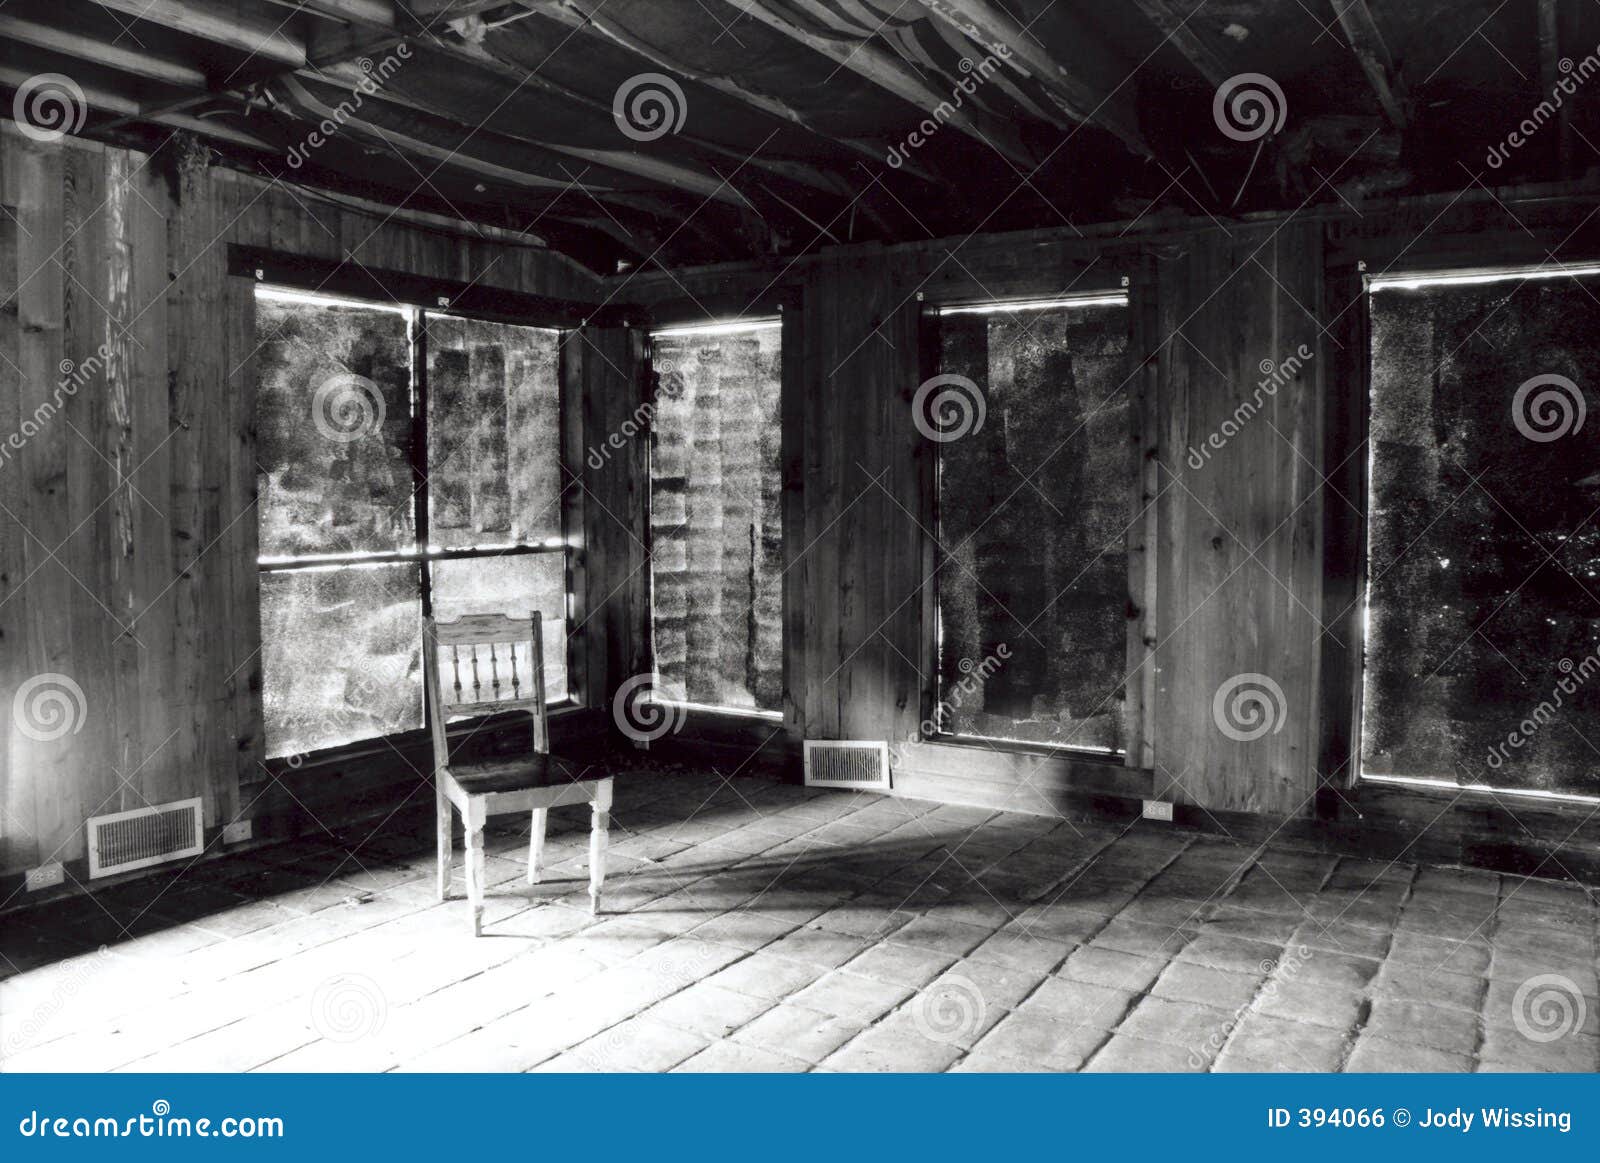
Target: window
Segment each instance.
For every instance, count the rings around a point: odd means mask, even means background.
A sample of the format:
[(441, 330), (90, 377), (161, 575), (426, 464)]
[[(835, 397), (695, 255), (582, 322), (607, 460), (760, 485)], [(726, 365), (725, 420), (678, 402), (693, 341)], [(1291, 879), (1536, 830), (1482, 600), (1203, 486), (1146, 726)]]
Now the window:
[(1361, 772), (1365, 778), (1417, 780), (1589, 797), (1600, 795), (1600, 526), (1600, 430), (1592, 410), (1595, 371), (1600, 367), (1600, 277), (1549, 271), (1374, 282), (1368, 300), (1371, 320), (1367, 601), (1361, 732)]
[(258, 448), (264, 704), (269, 757), (296, 755), (422, 727), (420, 620), (429, 609), (444, 619), (482, 611), (524, 616), (536, 609), (545, 617), (546, 681), (551, 701), (565, 699), (568, 591), (562, 499), (559, 331), (258, 288)]
[(780, 446), (780, 324), (773, 321), (657, 331), (652, 336), (652, 363), (658, 386), (651, 408), (652, 629), (656, 695), (663, 700), (750, 713), (779, 714), (782, 682), (781, 602), (782, 556)]
[(938, 635), (938, 702), (933, 722), (942, 734), (1055, 745), (1108, 753), (1124, 751), (1128, 564), (1125, 540), (1138, 500), (1131, 453), (1127, 301), (1119, 295), (1073, 301), (945, 308), (937, 314), (939, 378), (924, 385), (914, 405), (919, 423), (939, 444), (935, 521), (940, 552), (934, 580)]

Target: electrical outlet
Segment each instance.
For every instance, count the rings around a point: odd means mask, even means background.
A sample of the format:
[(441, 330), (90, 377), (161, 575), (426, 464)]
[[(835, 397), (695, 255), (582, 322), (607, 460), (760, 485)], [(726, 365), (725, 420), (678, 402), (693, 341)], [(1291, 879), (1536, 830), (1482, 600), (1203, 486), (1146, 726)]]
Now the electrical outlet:
[(64, 870), (61, 862), (51, 862), (26, 871), (26, 891), (36, 891), (60, 885), (64, 882)]
[(1168, 822), (1173, 822), (1173, 806), (1172, 802), (1145, 799), (1143, 803), (1142, 815), (1144, 819)]
[(233, 844), (245, 842), (251, 840), (253, 833), (251, 820), (245, 819), (225, 825), (222, 839), (224, 844)]

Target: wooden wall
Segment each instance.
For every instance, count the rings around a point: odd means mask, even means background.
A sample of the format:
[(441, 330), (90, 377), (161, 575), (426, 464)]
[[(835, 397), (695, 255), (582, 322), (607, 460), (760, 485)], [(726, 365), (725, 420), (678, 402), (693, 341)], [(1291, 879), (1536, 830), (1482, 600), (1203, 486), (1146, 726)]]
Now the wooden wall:
[[(1142, 642), (1151, 659), (1130, 680), (1130, 704), (1146, 703), (1147, 743), (1129, 765), (1000, 746), (928, 743), (899, 748), (897, 790), (959, 802), (1050, 813), (1103, 796), (1161, 798), (1189, 806), (1192, 819), (1313, 817), (1321, 787), (1348, 785), (1348, 670), (1360, 653), (1353, 579), (1359, 576), (1359, 517), (1341, 493), (1366, 454), (1329, 464), (1325, 426), (1331, 413), (1345, 429), (1361, 388), (1361, 329), (1347, 289), (1359, 258), (1386, 265), (1481, 265), (1498, 253), (1510, 261), (1593, 258), (1592, 196), (1543, 191), (1513, 215), (1493, 199), (1468, 197), (1364, 209), (1363, 215), (1311, 214), (1257, 220), (1060, 231), (890, 247), (839, 247), (780, 270), (728, 266), (610, 281), (613, 291), (662, 303), (677, 318), (731, 314), (781, 281), (803, 297), (802, 368), (791, 378), (805, 470), (792, 484), (791, 567), (800, 615), (790, 636), (791, 742), (804, 737), (905, 740), (933, 683), (928, 610), (912, 596), (930, 567), (913, 520), (930, 492), (929, 447), (912, 428), (908, 399), (931, 369), (915, 348), (915, 314), (932, 303), (1129, 288), (1147, 398), (1144, 485), (1154, 569), (1142, 588), (1130, 577), (1130, 660)], [(1282, 692), (1268, 733), (1247, 742), (1218, 729), (1215, 693), (1237, 675), (1268, 675)], [(1310, 354), (1240, 423), (1235, 410), (1303, 347)], [(1238, 427), (1198, 470), (1187, 455), (1231, 420)], [(1342, 558), (1325, 562), (1331, 520)], [(1358, 799), (1353, 793), (1323, 809), (1337, 815)], [(1391, 822), (1406, 836), (1410, 817)]]
[[(201, 795), (213, 828), (284, 795), (262, 765), (251, 368), (253, 320), (250, 283), (227, 276), (226, 245), (237, 243), (327, 259), (353, 258), (369, 267), (589, 301), (598, 297), (595, 280), (565, 260), (539, 249), (457, 237), (329, 203), (309, 193), (216, 170), (176, 138), (154, 158), (79, 141), (35, 143), (7, 124), (0, 133), (0, 583), (0, 875), (61, 859), (80, 877), (86, 816)], [(77, 730), (56, 739), (31, 739), (11, 713), (19, 687), (40, 674), (65, 674), (83, 691)]]
[[(1316, 218), (1144, 228), (1144, 233), (1055, 231), (914, 246), (841, 248), (779, 268), (726, 268), (598, 281), (551, 253), (423, 228), (211, 169), (175, 147), (154, 159), (88, 144), (39, 145), (6, 128), (0, 141), (0, 437), (5, 442), (80, 367), (83, 385), (0, 462), (0, 811), (0, 875), (83, 854), (81, 823), (87, 815), (199, 794), (211, 827), (284, 801), (279, 775), (316, 811), (352, 810), (366, 794), (359, 757), (319, 773), (269, 772), (262, 762), (251, 395), (250, 283), (227, 276), (226, 243), (584, 301), (651, 302), (674, 319), (726, 315), (781, 288), (793, 309), (785, 314), (785, 724), (690, 721), (678, 741), (727, 744), (730, 769), (808, 737), (908, 740), (929, 709), (928, 530), (934, 448), (911, 425), (910, 398), (926, 374), (919, 315), (933, 302), (1129, 288), (1148, 432), (1136, 506), (1147, 504), (1155, 570), (1129, 587), (1130, 641), (1152, 655), (1132, 697), (1148, 734), (1132, 765), (993, 747), (928, 742), (901, 747), (895, 778), (901, 793), (1048, 813), (1081, 795), (1172, 798), (1200, 813), (1308, 816), (1327, 752), (1326, 659), (1351, 650), (1318, 627), (1329, 576), (1349, 582), (1349, 563), (1324, 563), (1324, 526), (1345, 502), (1323, 487), (1325, 415), (1352, 392), (1349, 332), (1323, 300), (1326, 271), (1366, 254), (1405, 254), (1416, 234), (1464, 232), (1466, 210), (1416, 206), (1339, 225)], [(649, 393), (643, 337), (619, 328), (586, 327), (570, 336), (565, 364), (567, 462), (576, 474), (574, 579), (582, 638), (574, 673), (600, 731), (616, 684), (648, 668), (647, 441), (637, 437), (595, 466), (587, 453), (630, 422)], [(1283, 691), (1280, 728), (1249, 744), (1217, 731), (1211, 703), (1220, 683), (1250, 671), (1270, 675)], [(82, 726), (59, 740), (28, 739), (8, 714), (20, 686), (43, 673), (68, 674), (84, 691)], [(1186, 451), (1229, 418), (1251, 387), (1304, 343), (1315, 355), (1201, 470), (1186, 464)], [(1589, 206), (1565, 202), (1547, 209), (1552, 247)]]

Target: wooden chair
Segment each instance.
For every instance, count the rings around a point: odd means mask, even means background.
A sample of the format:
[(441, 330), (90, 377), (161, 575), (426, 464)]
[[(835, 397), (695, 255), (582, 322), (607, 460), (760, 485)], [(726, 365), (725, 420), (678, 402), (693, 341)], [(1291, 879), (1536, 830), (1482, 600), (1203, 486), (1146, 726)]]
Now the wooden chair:
[[(542, 618), (536, 611), (528, 622), (496, 614), (464, 616), (454, 621), (424, 620), (424, 656), (427, 708), (435, 759), (439, 900), (447, 899), (452, 851), (452, 806), (462, 817), (466, 838), (466, 875), (474, 936), (481, 936), (486, 874), (483, 828), (489, 815), (530, 811), (532, 824), (527, 879), (530, 884), (539, 882), (548, 811), (553, 807), (588, 802), (593, 806), (589, 854), (591, 911), (600, 912), (613, 784), (611, 776), (582, 778), (579, 771), (550, 756), (543, 667)], [(492, 715), (517, 710), (532, 712), (532, 748), (517, 754), (452, 759), (447, 732), (449, 717)]]

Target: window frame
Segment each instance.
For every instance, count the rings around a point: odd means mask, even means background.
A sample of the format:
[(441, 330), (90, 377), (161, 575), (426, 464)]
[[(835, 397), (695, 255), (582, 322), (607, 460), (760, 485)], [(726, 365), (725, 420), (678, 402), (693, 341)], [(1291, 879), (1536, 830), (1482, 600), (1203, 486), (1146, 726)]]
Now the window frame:
[[(1001, 313), (1009, 306), (1087, 305), (1119, 298), (1128, 315), (1127, 389), (1130, 395), (1131, 440), (1135, 457), (1126, 483), (1130, 504), (1130, 523), (1125, 535), (1130, 616), (1125, 657), (1125, 747), (1123, 751), (949, 731), (918, 732), (918, 743), (971, 748), (1057, 759), (1076, 764), (1150, 770), (1155, 766), (1151, 718), (1154, 690), (1153, 638), (1156, 568), (1153, 549), (1156, 543), (1155, 459), (1145, 454), (1158, 439), (1153, 362), (1142, 358), (1153, 335), (1155, 298), (1150, 279), (1121, 276), (1115, 284), (1101, 285), (1092, 280), (1086, 288), (1063, 291), (1060, 287), (1008, 286), (1003, 294), (970, 293), (966, 288), (945, 295), (920, 293), (919, 364), (923, 381), (941, 372), (940, 316), (952, 313)], [(929, 441), (922, 489), (924, 537), (922, 612), (924, 689), (921, 723), (937, 723), (936, 712), (944, 696), (940, 658), (941, 627), (937, 578), (944, 565), (939, 507), (943, 446)]]
[[(256, 569), (258, 578), (268, 574), (392, 564), (416, 565), (420, 617), (430, 617), (433, 607), (432, 562), (562, 553), (564, 596), (566, 694), (548, 705), (553, 714), (585, 707), (582, 678), (572, 661), (583, 656), (578, 642), (582, 629), (576, 620), (582, 597), (574, 591), (578, 578), (577, 547), (572, 534), (575, 517), (571, 486), (579, 479), (570, 467), (567, 435), (569, 362), (567, 346), (575, 327), (568, 312), (543, 310), (534, 298), (507, 293), (499, 311), (492, 293), (472, 299), (485, 309), (463, 310), (449, 305), (469, 298), (447, 293), (458, 285), (409, 278), (406, 285), (417, 298), (434, 289), (433, 306), (389, 296), (388, 301), (349, 292), (346, 287), (383, 288), (375, 272), (366, 272), (372, 281), (335, 277), (325, 264), (288, 259), (281, 265), (251, 265), (251, 307), (253, 320), (259, 291), (406, 314), (411, 352), (409, 465), (413, 535), (409, 549), (264, 558), (257, 540)], [(560, 420), (555, 441), (560, 491), (558, 538), (486, 547), (445, 548), (431, 546), (430, 491), (427, 469), (429, 445), (428, 316), (454, 318), (557, 332), (556, 407)], [(294, 766), (345, 758), (378, 744), (420, 735), (427, 728), (425, 721), (417, 727), (307, 751), (264, 756), (266, 764)], [(264, 264), (258, 253), (235, 247), (230, 263)], [(309, 264), (312, 286), (301, 277)], [(263, 716), (263, 752), (268, 747)]]
[[(1365, 672), (1367, 667), (1366, 619), (1370, 557), (1372, 369), (1371, 296), (1374, 282), (1435, 281), (1511, 276), (1531, 269), (1545, 269), (1551, 278), (1580, 273), (1593, 277), (1600, 272), (1600, 258), (1551, 262), (1551, 250), (1499, 235), (1468, 249), (1452, 244), (1450, 238), (1408, 256), (1411, 242), (1400, 245), (1387, 263), (1376, 262), (1389, 248), (1373, 246), (1373, 260), (1344, 252), (1331, 257), (1325, 268), (1325, 300), (1338, 325), (1328, 331), (1336, 340), (1334, 370), (1324, 408), (1325, 489), (1334, 487), (1352, 502), (1326, 506), (1324, 518), (1324, 633), (1317, 812), (1324, 819), (1340, 815), (1341, 790), (1366, 795), (1406, 792), (1429, 797), (1474, 797), (1496, 801), (1505, 796), (1565, 815), (1594, 810), (1600, 798), (1489, 785), (1472, 785), (1426, 776), (1367, 776), (1362, 771)], [(1492, 248), (1498, 262), (1484, 267), (1479, 257)]]
[[(655, 539), (653, 518), (655, 493), (654, 486), (655, 426), (652, 412), (645, 429), (644, 501), (650, 565), (646, 578), (646, 648), (651, 678), (651, 702), (687, 713), (723, 719), (785, 724), (791, 713), (786, 709), (789, 671), (789, 601), (787, 571), (789, 535), (786, 490), (780, 488), (780, 533), (784, 546), (785, 571), (779, 578), (780, 592), (781, 646), (780, 705), (776, 708), (736, 707), (665, 698), (659, 694), (659, 669), (656, 647)], [(671, 321), (673, 313), (667, 311), (667, 319), (653, 319), (643, 329), (644, 361), (653, 395), (657, 379), (655, 369), (655, 338), (661, 333), (703, 331), (718, 328), (748, 329), (777, 328), (779, 335), (779, 407), (780, 445), (779, 464), (780, 486), (784, 475), (785, 407), (790, 394), (788, 385), (789, 349), (795, 315), (792, 298), (779, 298), (773, 310), (735, 316)], [(757, 304), (744, 304), (747, 311), (757, 310)]]

